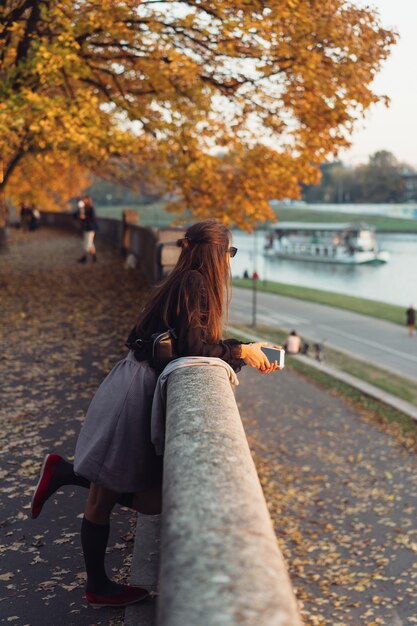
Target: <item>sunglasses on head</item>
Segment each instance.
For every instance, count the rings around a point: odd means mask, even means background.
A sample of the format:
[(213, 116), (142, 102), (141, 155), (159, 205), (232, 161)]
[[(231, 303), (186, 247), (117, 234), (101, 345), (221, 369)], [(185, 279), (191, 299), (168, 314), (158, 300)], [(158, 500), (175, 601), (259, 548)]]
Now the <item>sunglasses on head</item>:
[(235, 257), (237, 253), (238, 249), (235, 247), (230, 247), (228, 251), (231, 258)]

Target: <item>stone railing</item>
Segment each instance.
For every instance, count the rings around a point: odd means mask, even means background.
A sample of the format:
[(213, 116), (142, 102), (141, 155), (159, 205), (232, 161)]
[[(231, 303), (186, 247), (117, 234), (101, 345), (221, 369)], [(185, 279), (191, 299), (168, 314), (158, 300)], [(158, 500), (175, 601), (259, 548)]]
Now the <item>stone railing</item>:
[(168, 378), (162, 521), (157, 625), (163, 626), (299, 626), (301, 622), (284, 561), (277, 543), (268, 511), (244, 431), (232, 388), (224, 367), (195, 366), (175, 370)]

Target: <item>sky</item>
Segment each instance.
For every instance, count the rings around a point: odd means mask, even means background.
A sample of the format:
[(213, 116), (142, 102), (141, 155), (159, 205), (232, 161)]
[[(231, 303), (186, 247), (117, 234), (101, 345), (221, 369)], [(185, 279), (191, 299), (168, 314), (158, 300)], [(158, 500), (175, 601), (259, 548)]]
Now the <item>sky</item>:
[(390, 56), (375, 80), (373, 87), (376, 93), (386, 95), (392, 100), (388, 110), (382, 102), (373, 106), (368, 112), (364, 120), (359, 121), (356, 130), (352, 136), (352, 148), (339, 154), (344, 162), (354, 165), (366, 162), (370, 154), (385, 149), (393, 153), (399, 161), (406, 162), (417, 169), (417, 0), (369, 0), (368, 2), (357, 0), (357, 4), (375, 7), (379, 12), (383, 27), (393, 27), (400, 35), (399, 41), (393, 48)]

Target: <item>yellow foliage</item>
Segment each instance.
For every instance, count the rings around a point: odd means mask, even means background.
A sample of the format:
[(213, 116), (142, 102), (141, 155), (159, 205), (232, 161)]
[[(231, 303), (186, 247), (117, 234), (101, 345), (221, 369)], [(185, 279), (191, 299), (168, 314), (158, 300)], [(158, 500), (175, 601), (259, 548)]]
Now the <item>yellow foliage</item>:
[(67, 154), (29, 155), (22, 162), (20, 166), (13, 171), (8, 188), (8, 196), (16, 207), (23, 201), (48, 211), (61, 211), (70, 210), (69, 199), (77, 195), (91, 183), (89, 176), (77, 162), (69, 159)]
[[(158, 3), (135, 0), (57, 0), (53, 2), (5, 0), (0, 7), (0, 143), (4, 177), (0, 186), (15, 198), (17, 181), (23, 186), (28, 170), (34, 167), (39, 174), (30, 193), (35, 194), (43, 172), (58, 172), (67, 159), (82, 172), (113, 172), (116, 159), (123, 165), (115, 170), (125, 176), (127, 163), (131, 168), (130, 178), (151, 162), (156, 174), (178, 198), (171, 208), (177, 212), (187, 208), (198, 217), (214, 216), (226, 222), (248, 227), (271, 216), (268, 198), (298, 197), (300, 183), (317, 180), (316, 165), (347, 145), (354, 121), (377, 99), (370, 86), (397, 35), (383, 28), (370, 8), (359, 8), (350, 0), (266, 0), (262, 3), (249, 0), (172, 1)], [(69, 188), (62, 184), (51, 191), (59, 206), (68, 199)], [(38, 201), (47, 202), (40, 187)], [(212, 155), (221, 146), (221, 158)]]

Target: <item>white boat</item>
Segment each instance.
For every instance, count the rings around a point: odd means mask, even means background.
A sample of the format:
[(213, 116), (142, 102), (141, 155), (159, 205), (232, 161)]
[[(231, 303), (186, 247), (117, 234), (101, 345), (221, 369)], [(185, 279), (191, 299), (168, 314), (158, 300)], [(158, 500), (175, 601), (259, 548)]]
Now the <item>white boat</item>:
[(358, 224), (283, 222), (269, 226), (267, 233), (267, 241), (265, 247), (265, 256), (317, 262), (348, 264), (377, 264), (386, 263), (389, 259), (389, 253), (378, 248), (375, 232), (371, 227), (363, 223)]

